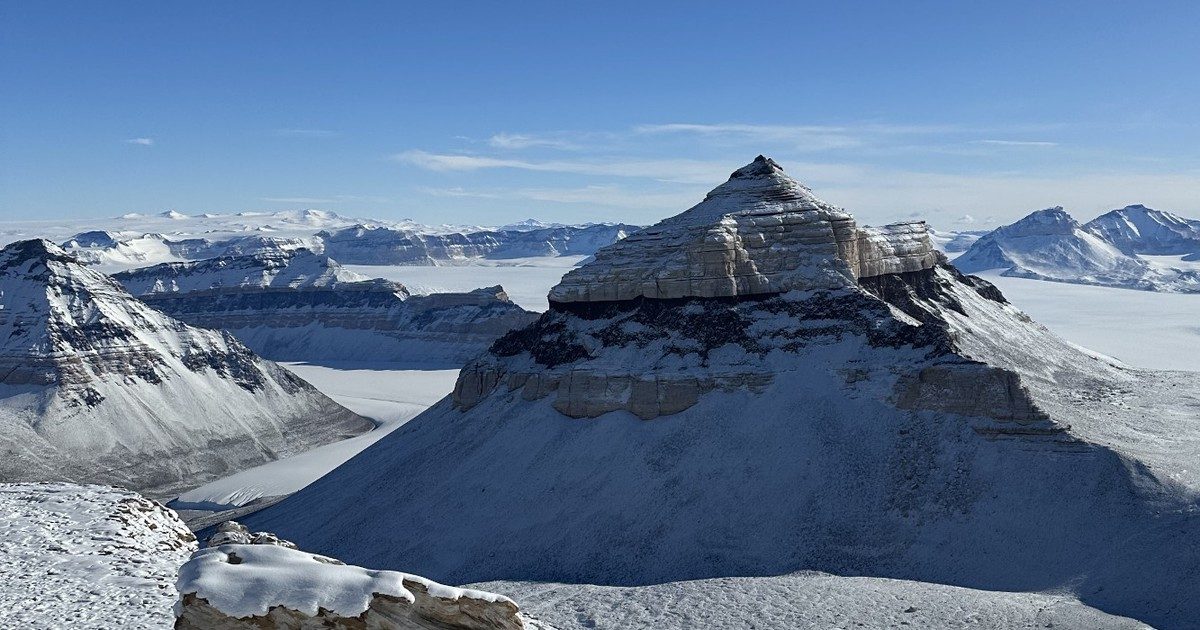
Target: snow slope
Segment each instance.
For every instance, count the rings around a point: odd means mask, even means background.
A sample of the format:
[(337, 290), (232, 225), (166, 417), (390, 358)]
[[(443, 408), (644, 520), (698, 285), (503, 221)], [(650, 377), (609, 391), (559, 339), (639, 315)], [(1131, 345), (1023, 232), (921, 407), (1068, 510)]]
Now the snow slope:
[(1072, 283), (1100, 285), (1146, 290), (1177, 292), (1200, 292), (1200, 274), (1190, 270), (1170, 269), (1153, 266), (1133, 255), (1123, 252), (1120, 248), (1081, 226), (1060, 207), (1035, 212), (1012, 224), (999, 228), (976, 241), (965, 253), (954, 259), (954, 265), (968, 274), (993, 269), (1003, 269), (1002, 275)]
[(289, 369), (347, 408), (380, 423), (377, 428), (369, 432), (245, 470), (189, 490), (170, 503), (172, 508), (214, 511), (243, 506), (255, 500), (291, 494), (323, 476), (423, 411), (452, 391), (458, 370), (412, 370), (401, 364), (353, 364), (335, 365), (284, 364)]
[(1167, 255), (1181, 255), (1200, 252), (1200, 220), (1186, 219), (1171, 213), (1148, 208), (1143, 205), (1133, 205), (1106, 213), (1084, 225), (1084, 229), (1096, 235), (1127, 253), (1134, 254)]
[(816, 573), (801, 573), (783, 576), (720, 578), (637, 587), (626, 587), (498, 581), (469, 585), (479, 589), (507, 593), (521, 603), (522, 611), (562, 630), (617, 630), (632, 629), (679, 630), (751, 628), (801, 630), (826, 630), (832, 628), (890, 629), (907, 627), (934, 630), (977, 628), (1022, 628), (1133, 629), (1150, 628), (1145, 624), (1099, 612), (1066, 595), (987, 591), (909, 581), (864, 577), (845, 577)]
[(424, 294), (468, 291), (480, 285), (502, 285), (512, 301), (526, 310), (541, 312), (548, 308), (547, 291), (559, 282), (563, 274), (588, 257), (582, 256), (560, 256), (512, 259), (503, 261), (479, 260), (470, 265), (448, 266), (414, 266), (346, 265), (349, 270), (372, 277), (380, 277), (403, 283), (413, 294)]
[(195, 538), (175, 513), (126, 490), (100, 486), (31, 483), (0, 485), (0, 626), (7, 628), (30, 628), (158, 630), (172, 625), (176, 571), (196, 548)]
[[(810, 230), (830, 246), (795, 260), (842, 272), (843, 286), (803, 269), (790, 277), (821, 279), (813, 288), (738, 297), (557, 301), (533, 326), (508, 334), (461, 372), (456, 392), (297, 494), (246, 519), (249, 525), (278, 533), (310, 549), (367, 566), (402, 567), (451, 584), (503, 579), (635, 586), (730, 576), (769, 577), (803, 570), (938, 583), (984, 590), (1070, 593), (1091, 607), (1167, 628), (1187, 628), (1200, 618), (1194, 539), (1200, 532), (1200, 390), (1192, 375), (1131, 369), (1064, 342), (1009, 304), (986, 282), (964, 276), (935, 257), (930, 267), (905, 270), (900, 259), (925, 257), (921, 250), (894, 248), (863, 266), (862, 250), (840, 248), (857, 228), (832, 212), (818, 220), (789, 205), (793, 188), (781, 172), (757, 166), (749, 176), (778, 180), (781, 194), (755, 184), (744, 205), (732, 194), (709, 219), (716, 233), (745, 218), (730, 213), (779, 216), (758, 226), (786, 242), (791, 229)], [(663, 258), (654, 262), (649, 241), (638, 254), (674, 274), (675, 249), (694, 241), (663, 239)], [(598, 254), (606, 268), (579, 277), (612, 283), (615, 264)], [(820, 230), (820, 219), (843, 227), (844, 240)], [(724, 257), (732, 239), (713, 239), (714, 251)]]
[(978, 274), (997, 286), (1015, 305), (1056, 334), (1073, 343), (1141, 368), (1200, 371), (1200, 325), (1197, 321), (1198, 299), (1196, 295), (1127, 290), (1118, 288), (1043, 282), (1035, 280), (1005, 276), (995, 271)]
[(259, 358), (228, 334), (189, 327), (141, 303), (110, 278), (85, 266), (48, 241), (23, 241), (0, 251), (0, 481), (67, 480), (125, 485), (157, 496), (364, 431), (374, 426), (278, 366)]

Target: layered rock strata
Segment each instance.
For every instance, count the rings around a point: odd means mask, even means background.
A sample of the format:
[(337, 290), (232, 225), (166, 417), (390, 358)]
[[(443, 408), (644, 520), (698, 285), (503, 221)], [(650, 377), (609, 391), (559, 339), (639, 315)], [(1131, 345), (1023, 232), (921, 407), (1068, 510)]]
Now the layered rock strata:
[(513, 303), (500, 285), (467, 292), (411, 295), (402, 284), (352, 273), (328, 257), (303, 250), (161, 265), (115, 274), (116, 278), (150, 306), (195, 326), (229, 331), (254, 351), (270, 359), (290, 361), (347, 360), (436, 362), (457, 366), (487, 347), (498, 336), (534, 321), (536, 316)]
[(0, 386), (0, 480), (65, 480), (121, 484), (157, 495), (308, 448), (368, 430), (374, 423), (345, 409), (287, 371), (258, 357), (230, 334), (194, 328), (144, 305), (109, 277), (87, 267), (48, 241), (23, 241), (0, 250)]
[[(879, 228), (859, 228), (850, 214), (820, 200), (769, 159), (761, 155), (692, 208), (596, 253), (595, 261), (569, 272), (550, 293), (551, 311), (532, 327), (506, 335), (483, 357), (463, 370), (454, 393), (455, 404), (467, 410), (501, 384), (531, 401), (553, 394), (554, 408), (571, 417), (594, 417), (623, 408), (644, 419), (677, 413), (697, 404), (703, 394), (716, 390), (761, 392), (774, 378), (759, 359), (773, 350), (791, 350), (810, 343), (829, 343), (853, 332), (872, 334), (881, 344), (912, 342), (904, 323), (891, 320), (883, 306), (856, 293), (864, 287), (883, 287), (889, 278), (899, 278), (904, 291), (928, 288), (936, 266), (946, 261), (934, 248), (923, 222), (895, 224)], [(930, 397), (914, 394), (900, 397), (916, 406)], [(864, 313), (876, 313), (880, 321), (872, 326), (860, 321)], [(813, 318), (825, 319), (826, 324), (813, 327)], [(602, 355), (623, 357), (618, 363)], [(709, 356), (727, 345), (731, 350)]]
[(832, 289), (851, 285), (858, 277), (931, 269), (937, 258), (924, 223), (904, 223), (880, 228), (862, 229), (848, 213), (816, 198), (810, 190), (785, 175), (777, 163), (760, 155), (753, 163), (733, 173), (729, 181), (710, 192), (703, 202), (683, 213), (634, 234), (596, 253), (594, 262), (570, 271), (549, 294), (550, 303), (621, 301), (637, 298), (668, 299), (691, 297), (734, 297), (777, 294), (792, 290)]

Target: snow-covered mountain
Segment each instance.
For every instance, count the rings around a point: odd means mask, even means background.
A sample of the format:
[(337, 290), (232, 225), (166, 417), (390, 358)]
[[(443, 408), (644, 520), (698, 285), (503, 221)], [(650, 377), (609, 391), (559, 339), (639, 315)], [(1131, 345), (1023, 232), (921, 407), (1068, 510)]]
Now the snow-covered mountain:
[(948, 254), (964, 252), (981, 237), (987, 234), (991, 230), (948, 231), (936, 230), (929, 228), (930, 239), (938, 250)]
[(143, 304), (112, 279), (88, 267), (49, 241), (35, 240), (13, 243), (0, 251), (0, 481), (65, 480), (109, 483), (131, 487), (159, 496), (286, 455), (371, 429), (373, 423), (343, 408), (279, 366), (259, 358), (229, 334), (190, 327)]
[(96, 221), (104, 227), (59, 237), (64, 228), (47, 222), (25, 222), (0, 226), (0, 242), (28, 236), (62, 239), (62, 247), (88, 264), (96, 265), (109, 272), (155, 264), (305, 248), (328, 254), (348, 264), (455, 264), (483, 258), (498, 259), (569, 255), (588, 255), (640, 228), (634, 225), (593, 223), (570, 225), (528, 219), (498, 228), (471, 226), (428, 226), (409, 221), (381, 221), (354, 219), (323, 211), (187, 215), (127, 215), (114, 219)]
[(495, 579), (634, 585), (731, 576), (773, 576), (801, 570), (913, 580), (992, 590), (1070, 592), (1099, 609), (1172, 628), (1199, 618), (1196, 536), (1200, 534), (1195, 498), (1200, 492), (1200, 394), (1194, 375), (1134, 370), (1066, 343), (1008, 304), (992, 285), (957, 271), (934, 251), (922, 223), (865, 230), (760, 156), (690, 210), (601, 250), (551, 291), (551, 308), (534, 325), (508, 334), (462, 370), (455, 393), (299, 493), (245, 520), (316, 551), (368, 566), (404, 568), (450, 584)]
[(1180, 255), (1200, 253), (1200, 220), (1183, 218), (1171, 213), (1152, 209), (1139, 204), (1111, 211), (1085, 224), (1084, 229), (1114, 245), (1126, 253), (1158, 255)]
[(322, 241), (325, 253), (346, 264), (381, 265), (422, 265), (449, 264), (481, 258), (500, 259), (542, 256), (589, 255), (639, 229), (635, 226), (624, 224), (591, 224), (579, 226), (532, 226), (527, 224), (515, 229), (485, 230), (471, 232), (429, 233), (381, 226), (361, 225), (336, 231), (324, 231), (315, 235)]
[(1158, 267), (1124, 251), (1096, 233), (1096, 229), (1086, 229), (1059, 206), (1035, 212), (1010, 225), (1001, 227), (978, 239), (965, 253), (954, 259), (954, 265), (968, 274), (993, 269), (1004, 269), (1003, 275), (1007, 276), (1158, 291), (1200, 292), (1200, 275), (1194, 271)]
[(411, 296), (402, 284), (352, 273), (327, 256), (302, 249), (212, 259), (188, 263), (169, 263), (114, 274), (114, 278), (151, 306), (192, 325), (227, 330), (260, 355), (275, 360), (300, 361), (350, 360), (403, 362), (458, 367), (509, 330), (527, 325), (537, 317), (511, 302), (500, 286), (465, 292)]
[(103, 269), (120, 269), (158, 263), (191, 260), (227, 256), (248, 255), (266, 252), (282, 252), (309, 247), (313, 239), (249, 235), (214, 241), (206, 238), (189, 238), (174, 240), (158, 233), (127, 233), (103, 231), (90, 231), (75, 235), (62, 244), (63, 249), (86, 264), (97, 265)]

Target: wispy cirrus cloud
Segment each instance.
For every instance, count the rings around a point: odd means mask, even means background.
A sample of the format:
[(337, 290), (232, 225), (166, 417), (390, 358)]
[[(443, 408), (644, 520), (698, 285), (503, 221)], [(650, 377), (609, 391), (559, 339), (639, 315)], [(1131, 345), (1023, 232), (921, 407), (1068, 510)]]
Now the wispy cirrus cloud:
[(1056, 142), (1040, 141), (1002, 140), (978, 140), (975, 144), (981, 144), (999, 146), (1022, 147), (1056, 147), (1060, 145)]
[(390, 156), (395, 161), (432, 171), (475, 171), (485, 169), (512, 169), (541, 172), (565, 173), (596, 176), (642, 178), (681, 183), (705, 183), (727, 177), (730, 170), (726, 162), (685, 159), (621, 159), (589, 160), (530, 160), (466, 154), (446, 154), (432, 153), (420, 150), (411, 150)]
[(339, 135), (337, 132), (331, 130), (315, 128), (282, 128), (274, 130), (274, 135), (281, 137), (312, 138), (329, 138)]
[(339, 203), (338, 199), (331, 198), (311, 197), (260, 197), (258, 200), (273, 203), (299, 204), (326, 204)]
[(711, 141), (799, 144), (813, 150), (845, 148), (860, 146), (865, 142), (851, 128), (839, 126), (804, 125), (763, 125), (728, 123), (715, 124), (670, 123), (666, 124), (641, 125), (634, 128), (633, 133), (643, 135), (686, 135), (699, 136)]
[(660, 212), (668, 208), (686, 208), (700, 201), (704, 197), (701, 191), (688, 191), (648, 193), (614, 185), (589, 185), (577, 187), (540, 187), (505, 189), (471, 190), (459, 187), (445, 188), (421, 188), (421, 192), (433, 196), (440, 197), (532, 201), (559, 204), (572, 204), (599, 207), (659, 211), (650, 216), (656, 220)]
[(578, 144), (561, 138), (540, 136), (540, 135), (499, 133), (489, 137), (488, 144), (495, 148), (517, 150), (531, 148), (546, 148), (570, 150), (580, 148)]
[(316, 205), (361, 202), (382, 204), (383, 203), (391, 203), (392, 199), (387, 197), (367, 195), (335, 195), (326, 197), (310, 196), (274, 196), (258, 197), (259, 201), (271, 203), (296, 204), (309, 204)]
[(155, 145), (155, 140), (150, 137), (137, 137), (124, 140), (124, 143), (132, 145), (143, 146), (149, 147)]

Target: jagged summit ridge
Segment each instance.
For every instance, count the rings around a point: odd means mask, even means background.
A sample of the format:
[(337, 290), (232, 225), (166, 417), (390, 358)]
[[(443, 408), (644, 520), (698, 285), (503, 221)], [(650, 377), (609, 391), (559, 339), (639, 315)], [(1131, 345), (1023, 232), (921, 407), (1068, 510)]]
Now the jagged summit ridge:
[(850, 214), (817, 198), (808, 188), (786, 175), (780, 165), (761, 155), (751, 163), (733, 172), (729, 180), (709, 193), (702, 203), (598, 251), (593, 262), (569, 272), (549, 294), (550, 303), (618, 301), (637, 298), (728, 297), (775, 294), (793, 290), (845, 287), (854, 284), (857, 278), (930, 269), (938, 260), (924, 222), (901, 223), (880, 228), (859, 228)]

